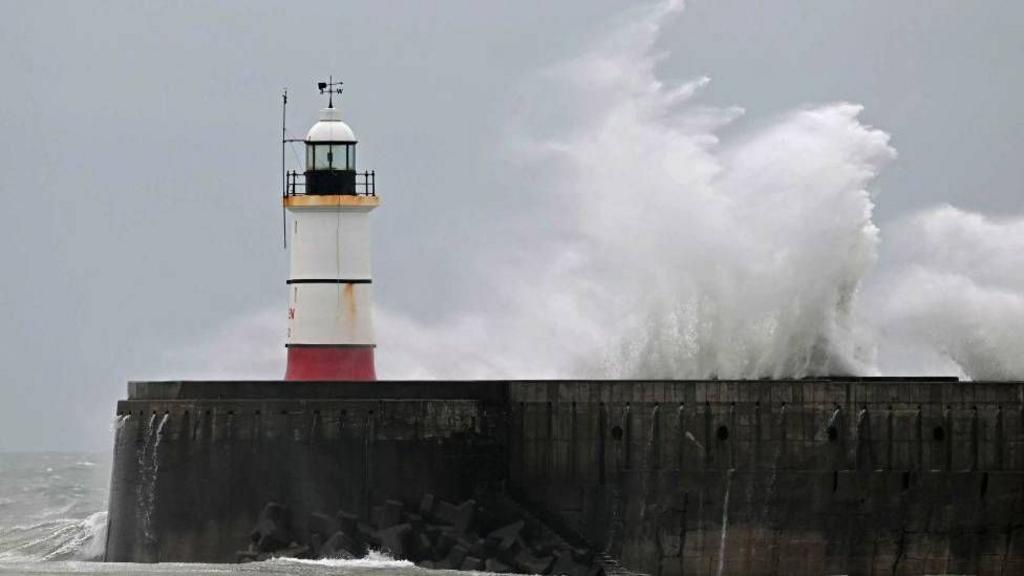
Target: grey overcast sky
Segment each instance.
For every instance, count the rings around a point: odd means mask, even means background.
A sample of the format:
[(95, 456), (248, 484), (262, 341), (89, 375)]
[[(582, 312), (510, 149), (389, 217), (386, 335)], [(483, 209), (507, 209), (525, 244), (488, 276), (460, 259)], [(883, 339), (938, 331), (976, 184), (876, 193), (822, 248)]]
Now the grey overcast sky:
[[(499, 141), (525, 83), (540, 69), (573, 55), (613, 27), (634, 2), (602, 0), (487, 2), (3, 2), (0, 23), (0, 181), (5, 217), (0, 230), (0, 450), (106, 449), (109, 421), (127, 379), (156, 372), (167, 350), (186, 349), (234, 318), (284, 303), (287, 254), (281, 247), (278, 143), (281, 88), (289, 87), (291, 133), (303, 134), (321, 105), (312, 83), (331, 74), (346, 81), (341, 109), (360, 139), (360, 165), (377, 171), (383, 207), (374, 214), (376, 301), (414, 317), (429, 317), (465, 305), (466, 294), (450, 289), (445, 279), (460, 274), (474, 244), (501, 242), (491, 233), (511, 204), (496, 195), (515, 194)], [(942, 201), (993, 216), (1024, 213), (1024, 112), (1024, 3), (1017, 1), (929, 1), (695, 0), (661, 34), (659, 74), (672, 82), (705, 75), (713, 80), (701, 97), (708, 105), (745, 107), (742, 128), (805, 104), (847, 100), (865, 105), (862, 120), (889, 133), (900, 157), (882, 173), (876, 221), (884, 223)]]

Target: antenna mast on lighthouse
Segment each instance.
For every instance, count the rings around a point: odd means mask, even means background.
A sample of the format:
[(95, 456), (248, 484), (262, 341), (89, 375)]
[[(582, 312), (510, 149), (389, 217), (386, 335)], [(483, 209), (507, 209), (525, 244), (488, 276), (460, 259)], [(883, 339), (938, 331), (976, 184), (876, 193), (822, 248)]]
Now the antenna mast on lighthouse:
[[(286, 154), (286, 147), (288, 142), (286, 124), (286, 113), (288, 97), (287, 88), (284, 88), (282, 95), (282, 142), (281, 155), (282, 177), (282, 197), (287, 197), (287, 177)], [(286, 207), (282, 203), (282, 223), (283, 247), (287, 250), (287, 224)]]
[[(283, 207), (293, 216), (291, 229), (286, 225), (286, 236), (290, 236), (290, 259), (287, 358), (286, 380), (375, 380), (374, 350), (375, 346), (372, 317), (372, 281), (370, 251), (370, 212), (380, 204), (375, 192), (375, 173), (356, 171), (356, 137), (333, 104), (333, 95), (342, 93), (342, 83), (331, 79), (317, 84), (320, 94), (328, 94), (328, 107), (321, 110), (320, 117), (304, 138), (306, 160), (304, 172), (285, 172)], [(283, 143), (291, 141), (283, 134)]]

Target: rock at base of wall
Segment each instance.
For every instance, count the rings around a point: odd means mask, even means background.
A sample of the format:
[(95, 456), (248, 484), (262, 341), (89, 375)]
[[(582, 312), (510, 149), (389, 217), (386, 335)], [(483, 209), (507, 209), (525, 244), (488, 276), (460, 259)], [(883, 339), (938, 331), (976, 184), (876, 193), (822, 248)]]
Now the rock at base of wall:
[(256, 525), (249, 536), (259, 552), (266, 553), (274, 552), (289, 547), (294, 540), (291, 525), (291, 513), (289, 509), (274, 502), (271, 502), (265, 505), (258, 518)]
[(399, 524), (377, 531), (375, 535), (381, 544), (381, 550), (395, 558), (407, 558), (412, 528), (411, 524)]
[(548, 528), (499, 496), (493, 508), (480, 505), (473, 499), (458, 504), (437, 500), (430, 493), (408, 510), (403, 502), (391, 499), (371, 508), (371, 522), (361, 521), (359, 516), (340, 510), (333, 516), (321, 513), (309, 514), (305, 543), (295, 543), (288, 508), (272, 502), (265, 506), (253, 531), (249, 550), (238, 552), (238, 561), (253, 561), (289, 555), (311, 558), (351, 559), (364, 557), (370, 550), (379, 550), (397, 559), (409, 560), (424, 568), (491, 572), (496, 573), (553, 574), (572, 576), (595, 576), (604, 572), (590, 550), (573, 548)]

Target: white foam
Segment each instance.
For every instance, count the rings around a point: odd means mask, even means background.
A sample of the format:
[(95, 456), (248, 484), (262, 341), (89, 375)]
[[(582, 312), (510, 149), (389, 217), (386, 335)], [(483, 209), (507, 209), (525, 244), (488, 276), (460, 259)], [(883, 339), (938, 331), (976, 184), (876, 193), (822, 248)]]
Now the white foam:
[(357, 559), (325, 559), (313, 560), (290, 558), (275, 558), (267, 562), (294, 563), (329, 567), (350, 568), (408, 568), (416, 565), (408, 560), (397, 560), (385, 553), (371, 550), (366, 557)]

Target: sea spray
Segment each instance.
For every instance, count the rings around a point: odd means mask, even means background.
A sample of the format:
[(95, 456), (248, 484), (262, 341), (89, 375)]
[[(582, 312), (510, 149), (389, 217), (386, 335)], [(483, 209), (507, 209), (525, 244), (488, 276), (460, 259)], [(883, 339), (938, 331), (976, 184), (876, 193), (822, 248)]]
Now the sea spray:
[(973, 379), (1024, 379), (1024, 340), (1019, 337), (1019, 328), (1024, 322), (1024, 277), (1021, 256), (1024, 251), (1024, 216), (988, 216), (944, 205), (925, 210), (897, 221), (887, 227), (879, 273), (865, 292), (865, 301), (874, 313), (870, 318), (879, 341), (879, 365), (888, 373), (913, 374), (952, 374)]
[(894, 155), (887, 135), (860, 122), (861, 107), (844, 102), (795, 111), (746, 134), (724, 140), (717, 134), (742, 114), (739, 109), (711, 107), (698, 101), (708, 79), (669, 85), (656, 75), (655, 40), (678, 3), (663, 3), (643, 11), (578, 57), (543, 72), (530, 85), (510, 140), (525, 169), (535, 166), (536, 178), (522, 201), (535, 209), (514, 223), (530, 236), (497, 248), (530, 253), (494, 254), (480, 260), (509, 264), (468, 278), (494, 278), (486, 313), (454, 316), (440, 324), (424, 324), (386, 312), (378, 315), (382, 343), (381, 364), (388, 376), (487, 377), (745, 378), (872, 372), (872, 347), (854, 321), (859, 282), (874, 262), (879, 233), (872, 221), (873, 204), (868, 189), (873, 178)]

